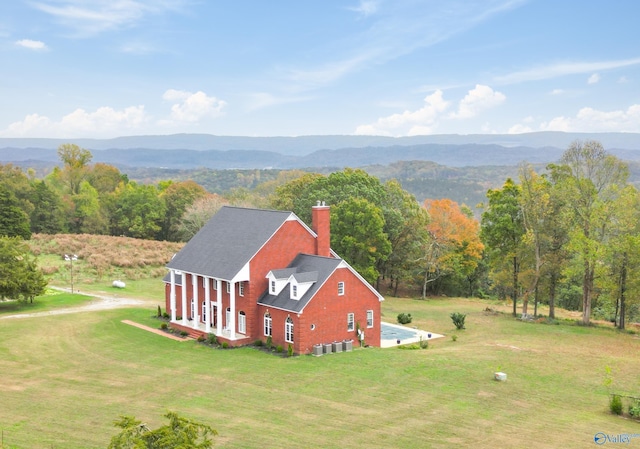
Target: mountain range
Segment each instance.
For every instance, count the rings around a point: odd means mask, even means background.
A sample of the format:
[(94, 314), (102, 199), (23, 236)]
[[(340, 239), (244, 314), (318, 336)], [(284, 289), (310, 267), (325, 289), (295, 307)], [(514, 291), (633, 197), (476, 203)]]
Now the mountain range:
[(213, 169), (259, 169), (266, 168), (289, 169), (295, 168), (358, 167), (380, 164), (385, 165), (398, 161), (430, 161), (453, 167), (500, 165), (516, 165), (523, 161), (534, 163), (546, 163), (556, 161), (573, 141), (597, 140), (610, 152), (626, 161), (640, 161), (640, 133), (583, 133), (538, 132), (519, 134), (432, 135), (407, 137), (359, 136), (252, 137), (187, 134), (119, 137), (112, 139), (64, 139), (0, 138), (0, 163), (31, 164), (40, 167), (59, 163), (56, 148), (63, 143), (74, 143), (93, 152), (93, 162), (104, 162), (120, 167), (149, 167), (187, 169), (201, 167)]

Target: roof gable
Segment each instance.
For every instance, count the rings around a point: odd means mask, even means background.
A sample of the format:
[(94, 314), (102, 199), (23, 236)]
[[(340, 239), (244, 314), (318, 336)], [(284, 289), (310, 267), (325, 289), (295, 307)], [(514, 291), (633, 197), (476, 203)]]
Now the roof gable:
[(212, 277), (225, 280), (232, 280), (237, 273), (242, 269), (287, 220), (298, 218), (291, 212), (243, 208), (223, 206), (187, 244), (174, 257), (167, 265), (168, 268)]
[(309, 303), (316, 293), (336, 269), (343, 263), (342, 259), (304, 254), (299, 254), (289, 265), (286, 270), (295, 269), (295, 274), (290, 275), (288, 282), (294, 279), (299, 282), (310, 285), (297, 299), (291, 298), (290, 288), (282, 288), (274, 295), (269, 293), (269, 289), (258, 299), (258, 304), (299, 313), (303, 310), (305, 306)]

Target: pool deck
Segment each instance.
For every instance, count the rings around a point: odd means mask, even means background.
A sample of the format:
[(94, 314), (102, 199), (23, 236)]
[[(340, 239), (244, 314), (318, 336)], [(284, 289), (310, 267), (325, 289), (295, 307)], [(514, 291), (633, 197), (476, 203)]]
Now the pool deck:
[(381, 348), (386, 348), (415, 343), (419, 343), (421, 335), (423, 340), (432, 340), (444, 337), (444, 335), (434, 333), (415, 328), (400, 325), (386, 322), (383, 322), (382, 324), (402, 331), (403, 333), (410, 332), (414, 333), (414, 337), (405, 338), (401, 338), (399, 345), (396, 337), (389, 339), (384, 339), (384, 334), (381, 340)]

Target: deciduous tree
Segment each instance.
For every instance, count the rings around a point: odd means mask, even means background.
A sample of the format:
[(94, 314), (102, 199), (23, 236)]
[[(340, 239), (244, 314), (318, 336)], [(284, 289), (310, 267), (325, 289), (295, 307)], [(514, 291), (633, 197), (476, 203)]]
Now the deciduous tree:
[(21, 239), (17, 237), (0, 237), (0, 299), (8, 298), (13, 299), (29, 300), (32, 302), (34, 297), (44, 293), (47, 283), (42, 273), (37, 266), (35, 258), (30, 254), (29, 249), (25, 242)]
[(513, 306), (513, 315), (516, 315), (520, 284), (519, 279), (523, 254), (522, 239), (525, 234), (525, 230), (520, 199), (521, 194), (520, 187), (509, 178), (505, 182), (502, 189), (492, 189), (487, 192), (488, 202), (487, 210), (482, 214), (481, 231), (481, 238), (487, 249), (488, 260), (494, 279), (500, 279), (499, 284), (503, 283), (502, 279), (508, 278), (508, 276), (501, 276), (500, 273), (510, 272), (511, 283), (510, 290)]
[(64, 165), (62, 171), (62, 178), (66, 181), (69, 192), (72, 195), (79, 193), (80, 186), (81, 182), (85, 179), (88, 173), (88, 166), (93, 156), (90, 151), (82, 148), (75, 144), (63, 144), (58, 147), (58, 155), (61, 161)]
[(165, 415), (169, 423), (152, 430), (145, 424), (131, 416), (122, 416), (114, 422), (115, 426), (121, 429), (120, 433), (112, 438), (108, 448), (113, 449), (209, 449), (213, 447), (212, 437), (218, 435), (217, 431), (205, 424), (189, 419), (181, 417), (176, 413), (170, 412)]
[(449, 199), (440, 199), (438, 200), (426, 200), (423, 205), (428, 212), (430, 219), (427, 227), (430, 237), (429, 243), (425, 248), (424, 260), (423, 297), (425, 297), (428, 284), (436, 281), (444, 276), (457, 275), (464, 279), (471, 275), (477, 268), (483, 254), (484, 246), (479, 237), (480, 225), (468, 210), (466, 211), (455, 202)]
[(13, 193), (8, 189), (4, 185), (0, 184), (0, 236), (17, 237), (25, 239), (30, 239), (31, 235), (30, 224), (28, 215), (19, 207), (19, 202)]
[(567, 200), (567, 204), (571, 212), (572, 228), (569, 245), (576, 255), (575, 261), (582, 266), (582, 322), (589, 325), (594, 292), (594, 285), (598, 264), (602, 257), (603, 247), (609, 232), (608, 224), (615, 210), (613, 206), (627, 182), (628, 174), (628, 166), (612, 155), (607, 153), (598, 141), (574, 141), (562, 156), (560, 166), (551, 167), (556, 171), (555, 176)]
[(391, 251), (391, 245), (384, 231), (384, 218), (380, 209), (365, 199), (359, 198), (348, 198), (331, 209), (331, 247), (368, 281), (373, 284), (378, 279), (379, 273), (376, 267), (378, 261), (386, 259)]
[(182, 182), (170, 183), (160, 194), (161, 199), (164, 201), (166, 210), (162, 226), (160, 237), (162, 240), (175, 241), (179, 240), (178, 233), (178, 223), (187, 208), (197, 200), (207, 195), (206, 190), (201, 186), (193, 181), (184, 181)]

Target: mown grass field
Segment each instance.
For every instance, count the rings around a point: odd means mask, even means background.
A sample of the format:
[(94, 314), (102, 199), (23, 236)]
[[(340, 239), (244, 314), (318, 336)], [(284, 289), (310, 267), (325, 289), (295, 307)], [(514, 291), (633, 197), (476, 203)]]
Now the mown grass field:
[[(168, 409), (208, 424), (219, 431), (215, 448), (406, 448), (495, 447), (580, 448), (593, 446), (594, 433), (640, 433), (640, 423), (611, 415), (607, 407), (609, 390), (603, 383), (607, 366), (612, 369), (614, 391), (640, 395), (640, 338), (636, 334), (620, 333), (609, 328), (523, 323), (506, 314), (485, 312), (487, 306), (500, 309), (499, 305), (477, 300), (454, 299), (420, 300), (388, 298), (382, 305), (386, 321), (393, 321), (399, 312), (411, 313), (418, 327), (448, 336), (432, 342), (428, 350), (364, 349), (319, 357), (280, 358), (249, 348), (224, 350), (207, 348), (192, 341), (178, 342), (120, 323), (125, 318), (156, 327), (155, 306), (21, 319), (0, 319), (0, 368), (4, 382), (0, 395), (0, 424), (5, 448), (105, 448), (116, 431), (111, 422), (122, 414), (134, 415), (154, 427), (164, 422), (162, 416)], [(448, 314), (455, 311), (467, 313), (467, 330), (455, 331)], [(499, 368), (508, 374), (507, 382), (494, 382), (493, 373)], [(630, 447), (640, 444), (637, 438)]]

